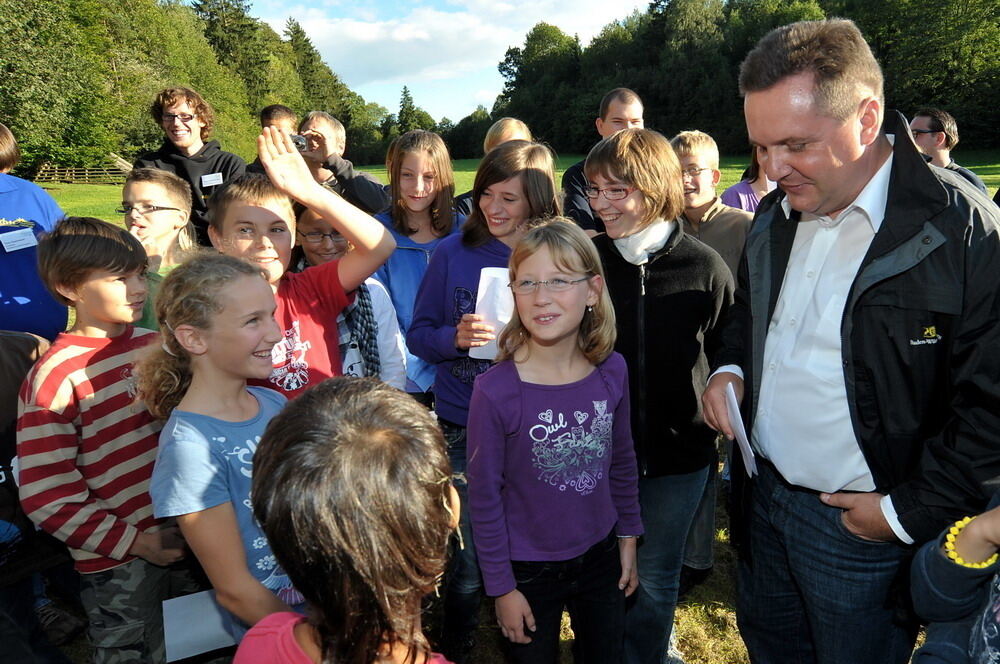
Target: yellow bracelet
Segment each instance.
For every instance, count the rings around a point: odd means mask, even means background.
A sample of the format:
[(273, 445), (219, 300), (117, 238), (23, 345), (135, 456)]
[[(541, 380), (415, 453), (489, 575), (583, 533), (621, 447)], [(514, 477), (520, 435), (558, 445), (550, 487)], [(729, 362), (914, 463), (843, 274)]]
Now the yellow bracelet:
[(996, 552), (986, 560), (981, 562), (968, 562), (961, 558), (955, 548), (955, 542), (958, 535), (975, 517), (971, 517), (967, 516), (954, 524), (945, 535), (944, 548), (947, 557), (955, 563), (966, 568), (981, 569), (988, 567), (996, 563), (1000, 554)]

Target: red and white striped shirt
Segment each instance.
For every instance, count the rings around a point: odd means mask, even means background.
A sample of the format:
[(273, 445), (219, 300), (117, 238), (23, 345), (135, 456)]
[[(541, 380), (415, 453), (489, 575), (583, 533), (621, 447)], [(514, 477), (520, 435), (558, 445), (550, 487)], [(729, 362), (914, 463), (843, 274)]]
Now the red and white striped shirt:
[(159, 521), (154, 519), (149, 490), (161, 422), (155, 420), (142, 403), (135, 399), (136, 387), (132, 369), (138, 351), (156, 338), (158, 334), (129, 326), (123, 334), (111, 339), (60, 334), (27, 376), (19, 394), (17, 433), (20, 498), (25, 513), (39, 527), (67, 544), (81, 574), (106, 570), (134, 559), (127, 554), (139, 531), (157, 530)]

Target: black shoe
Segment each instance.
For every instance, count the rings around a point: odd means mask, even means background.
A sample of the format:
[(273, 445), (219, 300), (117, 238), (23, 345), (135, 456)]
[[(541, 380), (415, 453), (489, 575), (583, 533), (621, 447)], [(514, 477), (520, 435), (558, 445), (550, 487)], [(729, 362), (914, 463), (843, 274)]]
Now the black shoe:
[(678, 593), (678, 600), (683, 598), (693, 589), (702, 583), (711, 575), (713, 568), (699, 569), (683, 566), (681, 570)]

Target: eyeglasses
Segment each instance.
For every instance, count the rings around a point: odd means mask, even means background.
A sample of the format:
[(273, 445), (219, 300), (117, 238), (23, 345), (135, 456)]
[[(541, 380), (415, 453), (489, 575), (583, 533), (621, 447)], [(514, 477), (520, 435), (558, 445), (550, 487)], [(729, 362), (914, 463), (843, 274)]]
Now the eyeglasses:
[(548, 292), (564, 292), (569, 290), (575, 285), (589, 280), (592, 275), (573, 280), (567, 280), (558, 278), (542, 281), (520, 280), (507, 284), (516, 295), (528, 295), (536, 292), (539, 287), (544, 286)]
[(587, 198), (592, 199), (597, 199), (603, 193), (605, 198), (610, 201), (621, 200), (625, 198), (635, 191), (635, 188), (629, 187), (614, 187), (600, 188), (592, 186), (586, 186), (583, 190)]
[(939, 133), (939, 130), (921, 129), (910, 129), (911, 133), (915, 136), (919, 134)]
[(178, 208), (153, 205), (134, 206), (126, 204), (124, 204), (115, 210), (119, 214), (127, 215), (131, 214), (133, 210), (137, 212), (142, 216), (159, 211), (169, 210), (176, 211), (180, 211)]
[(323, 243), (325, 239), (329, 238), (334, 245), (339, 246), (348, 246), (348, 240), (338, 233), (331, 232), (331, 233), (312, 232), (304, 233), (297, 231), (298, 234), (304, 238), (305, 242), (316, 245)]
[(691, 178), (695, 178), (703, 172), (713, 170), (713, 169), (707, 167), (703, 168), (697, 168), (692, 166), (686, 169), (682, 170), (682, 176), (687, 176)]
[(166, 124), (173, 124), (175, 120), (179, 119), (182, 123), (186, 124), (192, 121), (195, 117), (194, 115), (185, 113), (177, 114), (164, 113), (161, 117), (162, 122)]

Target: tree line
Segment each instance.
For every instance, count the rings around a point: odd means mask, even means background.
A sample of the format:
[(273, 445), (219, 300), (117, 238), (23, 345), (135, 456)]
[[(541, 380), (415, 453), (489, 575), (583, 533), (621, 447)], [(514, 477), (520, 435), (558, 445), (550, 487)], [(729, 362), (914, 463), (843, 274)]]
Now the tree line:
[(341, 119), (347, 129), (348, 157), (359, 164), (382, 162), (389, 143), (401, 133), (419, 127), (442, 133), (455, 158), (478, 158), (485, 132), (493, 121), (507, 114), (525, 120), (536, 136), (561, 152), (586, 152), (597, 138), (592, 124), (602, 95), (611, 88), (625, 86), (636, 90), (646, 103), (646, 125), (668, 134), (695, 127), (713, 135), (726, 153), (747, 149), (737, 79), (739, 63), (762, 35), (773, 27), (797, 20), (842, 16), (856, 20), (885, 70), (887, 106), (911, 113), (923, 105), (941, 105), (957, 118), (965, 145), (1000, 146), (1000, 4), (994, 0), (695, 0), (653, 0), (645, 10), (609, 24), (586, 46), (554, 25), (539, 23), (528, 32), (522, 45), (510, 48), (498, 66), (505, 86), (490, 110), (482, 106), (456, 123), (444, 117), (437, 121), (418, 105), (404, 86), (396, 114), (352, 91), (326, 63), (298, 21), (289, 18), (281, 34), (250, 15), (249, 0), (37, 0), (0, 0), (0, 34), (6, 47), (0, 51), (0, 120), (9, 125), (21, 143), (25, 173), (45, 161), (71, 167), (101, 164), (112, 151), (129, 158), (158, 145), (163, 136), (147, 111), (155, 92), (167, 86), (184, 85), (198, 90), (216, 109), (215, 133), (226, 150), (253, 157), (259, 108), (281, 102), (299, 112), (322, 109)]

